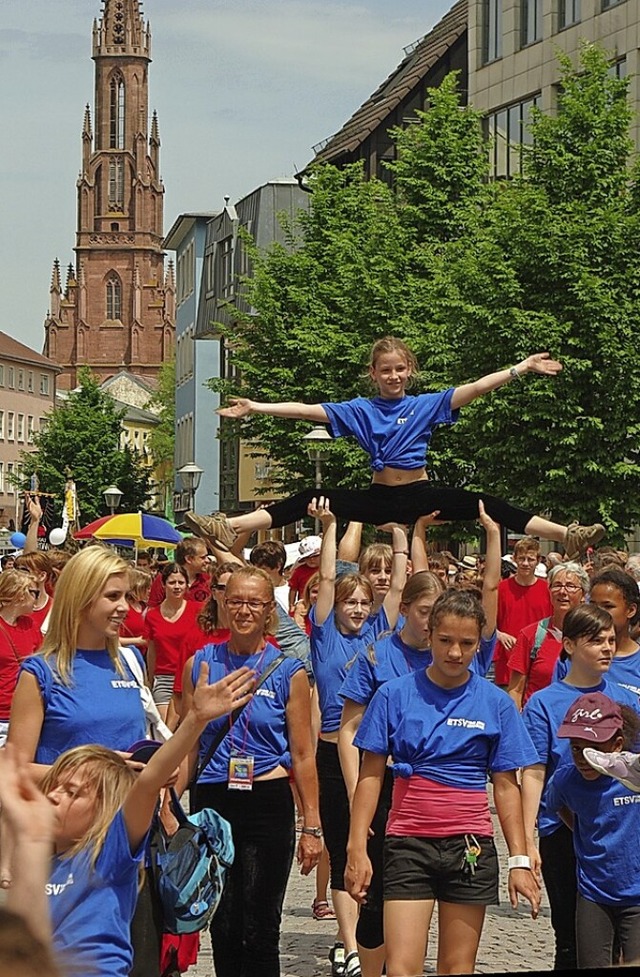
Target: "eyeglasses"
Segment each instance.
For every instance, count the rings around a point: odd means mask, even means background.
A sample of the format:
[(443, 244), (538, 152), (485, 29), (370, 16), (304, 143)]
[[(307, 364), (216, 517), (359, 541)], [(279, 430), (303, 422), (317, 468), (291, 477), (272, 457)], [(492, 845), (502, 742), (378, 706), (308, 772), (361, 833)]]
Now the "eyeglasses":
[(224, 603), (231, 611), (239, 611), (245, 604), (252, 613), (259, 613), (266, 607), (270, 605), (273, 601), (264, 601), (255, 599), (245, 600), (233, 598), (229, 599), (226, 599)]
[(361, 607), (366, 608), (371, 606), (372, 602), (371, 600), (365, 600), (345, 599), (342, 603), (345, 609), (352, 610), (356, 609), (357, 607)]
[(563, 589), (570, 593), (574, 593), (582, 590), (581, 585), (573, 583), (565, 583), (559, 582), (551, 584), (550, 590), (555, 591), (559, 591)]
[(216, 583), (213, 587), (213, 589), (220, 592), (224, 592), (226, 589), (227, 584), (220, 583)]

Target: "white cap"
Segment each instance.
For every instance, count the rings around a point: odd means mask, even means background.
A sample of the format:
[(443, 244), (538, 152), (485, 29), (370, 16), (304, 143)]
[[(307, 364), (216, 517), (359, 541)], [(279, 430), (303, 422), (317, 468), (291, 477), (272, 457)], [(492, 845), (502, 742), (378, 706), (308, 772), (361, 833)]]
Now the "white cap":
[(299, 546), (299, 558), (303, 559), (319, 555), (321, 550), (322, 540), (320, 536), (309, 536), (301, 540)]

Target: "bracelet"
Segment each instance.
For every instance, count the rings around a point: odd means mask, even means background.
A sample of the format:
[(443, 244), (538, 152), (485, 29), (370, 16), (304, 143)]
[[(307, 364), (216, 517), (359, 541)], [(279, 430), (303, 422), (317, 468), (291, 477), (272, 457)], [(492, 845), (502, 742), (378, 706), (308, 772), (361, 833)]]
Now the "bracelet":
[(400, 551), (393, 551), (394, 556), (395, 555), (402, 555), (409, 556), (409, 551), (407, 550), (402, 550)]
[(509, 373), (512, 378), (516, 378), (521, 381), (522, 381), (522, 377), (515, 366), (513, 366), (509, 368)]
[(301, 828), (301, 833), (312, 835), (314, 837), (318, 838), (322, 838), (323, 834), (321, 827), (308, 827), (306, 826)]
[(531, 861), (529, 856), (525, 855), (516, 855), (508, 857), (508, 870), (523, 868), (531, 870)]

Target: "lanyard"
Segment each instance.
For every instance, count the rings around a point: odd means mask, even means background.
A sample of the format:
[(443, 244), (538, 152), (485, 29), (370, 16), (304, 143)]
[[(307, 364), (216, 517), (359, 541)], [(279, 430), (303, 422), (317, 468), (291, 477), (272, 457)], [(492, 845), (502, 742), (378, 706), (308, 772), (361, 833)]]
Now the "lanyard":
[[(253, 697), (244, 710), (245, 721), (242, 737), (242, 745), (240, 755), (246, 755), (250, 717), (254, 700)], [(231, 659), (228, 643), (225, 643), (225, 675), (230, 674), (234, 669)], [(259, 681), (262, 662), (267, 649), (267, 644), (266, 642), (255, 665), (255, 669)], [(234, 744), (233, 723), (230, 716), (229, 735), (230, 755), (235, 755)]]

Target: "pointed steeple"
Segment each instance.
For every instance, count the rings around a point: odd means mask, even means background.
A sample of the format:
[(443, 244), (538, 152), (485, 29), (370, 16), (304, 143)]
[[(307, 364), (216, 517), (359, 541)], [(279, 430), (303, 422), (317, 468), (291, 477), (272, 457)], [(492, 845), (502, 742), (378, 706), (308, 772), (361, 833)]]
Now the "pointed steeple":
[(56, 258), (53, 264), (52, 276), (50, 290), (50, 309), (47, 316), (58, 321), (60, 314), (60, 304), (62, 289), (61, 289), (60, 266), (59, 260)]
[(60, 293), (61, 291), (60, 264), (58, 258), (56, 258), (53, 263), (52, 277), (50, 291)]
[(85, 108), (82, 137), (82, 158), (83, 162), (82, 171), (86, 173), (92, 151), (93, 135), (92, 131), (90, 107), (87, 103)]
[(121, 54), (150, 56), (150, 33), (141, 13), (139, 0), (103, 0), (104, 5), (101, 18), (98, 25), (94, 30), (93, 45), (93, 56)]

